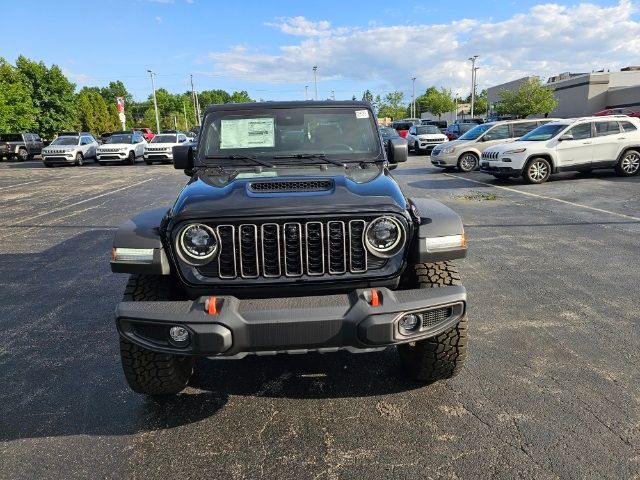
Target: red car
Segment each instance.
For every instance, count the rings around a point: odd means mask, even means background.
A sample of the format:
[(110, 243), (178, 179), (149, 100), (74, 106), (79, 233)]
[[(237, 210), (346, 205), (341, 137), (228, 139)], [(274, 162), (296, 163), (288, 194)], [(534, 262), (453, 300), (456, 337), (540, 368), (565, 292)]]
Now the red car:
[(151, 141), (155, 136), (151, 129), (147, 128), (137, 128), (132, 130), (137, 131), (138, 131), (142, 132), (143, 136), (147, 142)]
[(634, 111), (628, 108), (609, 108), (611, 109), (606, 109), (592, 114), (595, 116), (622, 115), (626, 115), (630, 117), (640, 117), (640, 111)]

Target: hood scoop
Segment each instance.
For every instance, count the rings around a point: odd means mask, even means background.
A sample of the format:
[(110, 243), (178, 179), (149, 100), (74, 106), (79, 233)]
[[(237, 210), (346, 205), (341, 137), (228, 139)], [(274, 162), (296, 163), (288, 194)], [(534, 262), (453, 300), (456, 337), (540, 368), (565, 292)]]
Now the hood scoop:
[(334, 182), (330, 179), (321, 179), (323, 180), (279, 181), (267, 181), (251, 182), (248, 187), (251, 192), (268, 194), (269, 193), (280, 193), (303, 192), (331, 191), (334, 187)]

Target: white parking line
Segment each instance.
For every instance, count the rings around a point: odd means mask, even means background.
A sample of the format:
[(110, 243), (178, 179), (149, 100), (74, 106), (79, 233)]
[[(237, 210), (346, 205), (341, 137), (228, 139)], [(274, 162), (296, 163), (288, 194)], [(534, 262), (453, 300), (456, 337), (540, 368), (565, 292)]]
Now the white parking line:
[(620, 213), (610, 211), (577, 203), (548, 196), (522, 191), (517, 189), (488, 183), (447, 173), (444, 173), (444, 175), (474, 183), (492, 187), (528, 196), (549, 200), (585, 209), (598, 212), (629, 219), (636, 221), (640, 221), (640, 218)]
[(31, 184), (36, 183), (40, 183), (44, 181), (45, 180), (35, 180), (33, 181), (17, 184), (0, 187), (0, 190), (5, 190), (5, 189), (17, 187)]
[(43, 216), (58, 212), (87, 202), (91, 201), (125, 190), (145, 183), (153, 180), (153, 177), (145, 180), (129, 185), (107, 192), (61, 207), (45, 212), (39, 214), (34, 216), (23, 219), (19, 221), (12, 222), (12, 225), (15, 225), (27, 222)]

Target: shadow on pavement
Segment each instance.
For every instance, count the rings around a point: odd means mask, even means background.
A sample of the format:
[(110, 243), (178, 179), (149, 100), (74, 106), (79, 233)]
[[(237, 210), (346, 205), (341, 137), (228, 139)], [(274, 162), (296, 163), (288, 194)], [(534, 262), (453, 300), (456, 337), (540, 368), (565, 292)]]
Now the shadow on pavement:
[(114, 323), (114, 309), (124, 290), (127, 276), (110, 273), (108, 257), (113, 233), (111, 229), (94, 229), (64, 240), (40, 253), (0, 255), (0, 319), (4, 340), (0, 350), (0, 441), (57, 436), (82, 435), (126, 435), (189, 424), (210, 417), (226, 404), (230, 395), (311, 398), (377, 395), (411, 389), (417, 386), (399, 376), (398, 361), (395, 350), (359, 355), (343, 354), (261, 357), (252, 357), (241, 360), (203, 360), (198, 362), (191, 388), (178, 396), (162, 399), (153, 399), (133, 393), (126, 384), (120, 365), (117, 334)]

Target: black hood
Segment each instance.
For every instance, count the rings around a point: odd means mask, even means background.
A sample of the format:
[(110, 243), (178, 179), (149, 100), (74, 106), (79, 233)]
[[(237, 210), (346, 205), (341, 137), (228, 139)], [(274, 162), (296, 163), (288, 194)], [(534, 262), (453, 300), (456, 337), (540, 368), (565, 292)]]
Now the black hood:
[[(209, 177), (199, 173), (187, 184), (178, 197), (171, 211), (172, 223), (196, 219), (229, 219), (259, 217), (268, 218), (283, 216), (328, 215), (340, 213), (367, 213), (390, 212), (401, 213), (406, 212), (406, 202), (399, 186), (386, 170), (373, 165), (373, 169), (365, 180), (343, 175), (335, 176), (292, 176), (242, 179), (237, 178), (229, 183), (221, 184), (219, 177)], [(300, 188), (283, 191), (279, 187), (282, 182), (293, 182)], [(311, 187), (307, 182), (312, 182)]]

